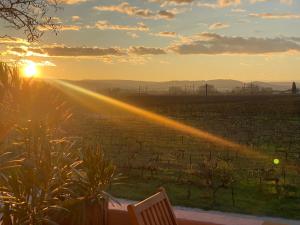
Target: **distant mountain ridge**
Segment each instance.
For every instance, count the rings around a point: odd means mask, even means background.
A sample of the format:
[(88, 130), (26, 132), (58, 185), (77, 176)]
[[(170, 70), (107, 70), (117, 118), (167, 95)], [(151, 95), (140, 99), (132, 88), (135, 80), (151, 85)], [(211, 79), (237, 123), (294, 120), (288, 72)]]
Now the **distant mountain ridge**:
[[(179, 87), (183, 89), (195, 89), (206, 84), (213, 85), (217, 90), (222, 91), (229, 91), (237, 87), (242, 87), (251, 83), (260, 87), (265, 88), (271, 88), (278, 91), (283, 91), (291, 89), (292, 85), (292, 82), (263, 82), (259, 81), (249, 82), (244, 82), (236, 80), (224, 79), (205, 80), (189, 81), (190, 80), (177, 81), (179, 80), (171, 81), (164, 81), (160, 82), (150, 81), (124, 80), (66, 80), (69, 82), (91, 90), (98, 91), (112, 89), (122, 89), (130, 91), (136, 91), (140, 89), (157, 92), (161, 92), (168, 91), (170, 87), (174, 86)], [(300, 82), (296, 82), (298, 89), (300, 86)]]

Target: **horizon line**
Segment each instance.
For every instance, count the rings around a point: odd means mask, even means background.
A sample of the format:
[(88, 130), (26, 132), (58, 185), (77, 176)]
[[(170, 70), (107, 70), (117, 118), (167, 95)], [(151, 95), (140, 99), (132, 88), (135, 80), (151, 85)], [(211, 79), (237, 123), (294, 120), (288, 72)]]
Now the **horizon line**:
[(277, 83), (289, 83), (295, 82), (300, 83), (300, 80), (280, 80), (282, 81), (274, 80), (276, 81), (268, 80), (247, 80), (229, 79), (224, 79), (220, 78), (207, 80), (203, 79), (195, 80), (143, 80), (125, 79), (93, 79), (95, 78), (88, 79), (90, 78), (82, 79), (72, 79), (60, 78), (58, 80), (78, 81), (128, 81), (147, 82), (153, 82), (157, 83), (172, 82), (205, 82), (222, 80), (225, 81), (236, 81), (246, 83), (260, 82)]

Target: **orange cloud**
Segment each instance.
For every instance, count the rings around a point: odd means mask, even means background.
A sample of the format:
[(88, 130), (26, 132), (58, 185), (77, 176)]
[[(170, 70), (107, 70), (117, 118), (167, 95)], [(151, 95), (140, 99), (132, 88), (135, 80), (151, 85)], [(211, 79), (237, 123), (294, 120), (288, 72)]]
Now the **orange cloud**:
[(128, 2), (124, 2), (117, 5), (99, 6), (95, 6), (94, 9), (100, 11), (116, 12), (128, 15), (130, 16), (139, 17), (146, 19), (173, 19), (177, 13), (173, 13), (175, 12), (169, 10), (153, 11), (149, 9), (143, 9), (133, 6), (131, 6)]
[[(83, 3), (89, 1), (87, 0), (57, 0), (55, 1), (59, 4), (66, 4), (71, 5)], [(53, 1), (54, 3), (54, 0)]]
[(87, 28), (95, 28), (101, 30), (113, 30), (130, 31), (140, 31), (144, 32), (149, 31), (149, 27), (148, 27), (143, 23), (139, 23), (136, 25), (135, 26), (123, 25), (112, 24), (107, 21), (97, 21), (95, 25), (96, 26), (90, 27)]
[(158, 48), (152, 48), (140, 46), (138, 47), (130, 47), (129, 49), (129, 53), (135, 54), (138, 55), (159, 55), (166, 54), (166, 51), (164, 49)]
[(211, 1), (209, 2), (201, 2), (197, 4), (200, 7), (213, 8), (211, 9), (223, 8), (232, 6), (236, 6), (240, 4), (241, 4), (241, 0), (215, 0), (217, 1), (212, 3)]
[[(58, 25), (57, 28), (57, 30), (62, 31), (76, 31), (81, 30), (81, 27), (76, 25)], [(41, 31), (51, 31), (52, 29), (52, 27), (44, 26), (40, 26), (37, 28)]]
[(212, 30), (221, 29), (230, 27), (230, 25), (228, 24), (217, 22), (218, 23), (214, 23), (209, 26), (209, 29)]
[(253, 13), (249, 14), (249, 16), (256, 17), (264, 19), (300, 19), (300, 14), (283, 13)]
[(173, 38), (177, 37), (177, 33), (176, 32), (164, 31), (165, 32), (153, 33), (150, 35), (161, 37), (166, 37)]

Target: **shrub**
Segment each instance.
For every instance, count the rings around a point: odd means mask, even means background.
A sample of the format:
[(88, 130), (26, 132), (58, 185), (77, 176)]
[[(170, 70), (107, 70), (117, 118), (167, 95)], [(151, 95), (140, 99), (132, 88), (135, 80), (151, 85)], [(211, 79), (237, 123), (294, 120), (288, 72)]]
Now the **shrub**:
[[(67, 137), (62, 137), (62, 123), (69, 118), (72, 114), (61, 93), (47, 84), (37, 81), (20, 77), (17, 68), (8, 66), (2, 63), (0, 67), (0, 102), (1, 106), (0, 135), (0, 140), (5, 138), (9, 140), (2, 148), (0, 152), (0, 221), (4, 225), (25, 225), (64, 224), (67, 218), (68, 225), (72, 221), (77, 221), (78, 216), (99, 225), (104, 225), (106, 216), (108, 195), (105, 191), (114, 180), (115, 174), (115, 167), (110, 161), (106, 160), (100, 146), (84, 145), (80, 138), (74, 140)], [(96, 223), (92, 214), (83, 214), (87, 212), (99, 213), (90, 209), (101, 209), (103, 213)], [(83, 206), (86, 210), (75, 210)], [(81, 224), (92, 224), (81, 221)]]

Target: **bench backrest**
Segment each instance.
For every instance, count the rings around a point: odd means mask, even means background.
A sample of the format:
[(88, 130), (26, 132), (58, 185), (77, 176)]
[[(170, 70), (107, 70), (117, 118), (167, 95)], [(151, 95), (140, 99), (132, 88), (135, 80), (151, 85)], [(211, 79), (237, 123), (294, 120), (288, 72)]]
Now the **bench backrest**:
[(164, 189), (160, 187), (159, 192), (148, 198), (136, 204), (128, 205), (128, 210), (132, 224), (133, 225), (177, 225), (175, 216), (171, 205), (167, 195)]

